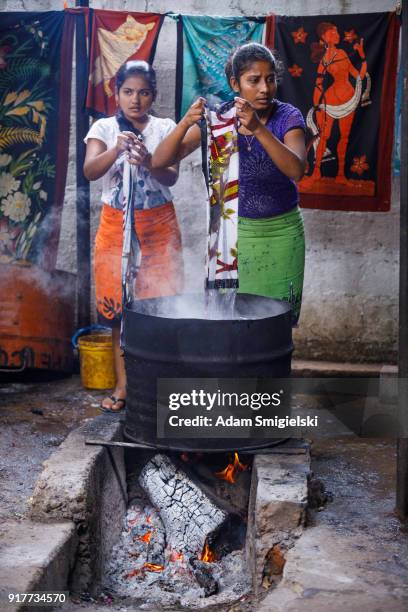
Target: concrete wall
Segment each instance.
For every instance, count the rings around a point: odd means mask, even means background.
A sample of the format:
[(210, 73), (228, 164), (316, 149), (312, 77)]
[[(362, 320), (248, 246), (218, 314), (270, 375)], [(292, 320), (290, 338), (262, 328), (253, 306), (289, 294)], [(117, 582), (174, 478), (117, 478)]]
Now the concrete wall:
[[(300, 326), (295, 332), (296, 353), (297, 357), (336, 360), (365, 361), (392, 361), (396, 358), (398, 320), (399, 193), (394, 179), (391, 213), (353, 213), (304, 210), (307, 241), (307, 254), (304, 297)], [(162, 12), (172, 10), (186, 14), (241, 15), (265, 14), (265, 8), (278, 14), (304, 15), (367, 12), (391, 10), (396, 6), (394, 0), (313, 0), (271, 1), (266, 4), (264, 0), (182, 0), (174, 3), (162, 0), (147, 0), (140, 2), (133, 0), (90, 0), (93, 8)], [(205, 190), (201, 175), (200, 156), (198, 151), (182, 164), (180, 178), (174, 190), (176, 206), (182, 228), (189, 290), (200, 290), (202, 285), (202, 265), (205, 246), (204, 231)], [(160, 116), (174, 116), (175, 65), (176, 57), (176, 28), (174, 20), (166, 19), (160, 36), (155, 63), (158, 74), (159, 94), (155, 109)], [(70, 162), (58, 263), (61, 269), (75, 272), (75, 151), (71, 148)], [(5, 10), (35, 10), (60, 9), (63, 0), (5, 0)], [(100, 209), (99, 199), (100, 189), (98, 184), (92, 184), (92, 226), (95, 233)]]

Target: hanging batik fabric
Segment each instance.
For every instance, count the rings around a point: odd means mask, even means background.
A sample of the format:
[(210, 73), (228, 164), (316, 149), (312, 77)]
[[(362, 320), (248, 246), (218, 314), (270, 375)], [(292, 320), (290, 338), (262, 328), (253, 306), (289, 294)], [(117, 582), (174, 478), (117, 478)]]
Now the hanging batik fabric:
[(207, 268), (207, 288), (211, 289), (230, 288), (238, 288), (238, 266), (237, 251), (238, 229), (238, 183), (239, 175), (238, 137), (236, 115), (236, 109), (233, 107), (223, 112), (206, 109), (207, 147), (207, 164), (208, 170), (207, 183), (209, 191), (209, 234)]
[(401, 113), (403, 94), (403, 70), (400, 64), (397, 81), (396, 103), (395, 108), (395, 121), (394, 140), (393, 163), (393, 172), (394, 176), (400, 176), (401, 164)]
[(56, 261), (68, 158), (73, 22), (72, 17), (61, 11), (43, 12), (18, 12), (2, 13), (0, 31), (0, 86), (1, 92), (0, 121), (0, 263), (26, 262), (37, 264), (47, 269), (54, 269)]
[(115, 95), (115, 75), (122, 64), (129, 60), (142, 60), (152, 63), (154, 58), (160, 28), (164, 17), (158, 14), (92, 9), (91, 16), (90, 70), (86, 104), (92, 115), (98, 117), (114, 115), (116, 108)]
[(399, 23), (394, 13), (372, 13), (353, 15), (334, 15), (306, 17), (273, 17), (268, 31), (267, 46), (276, 46), (285, 68), (279, 87), (279, 97), (300, 109), (306, 120), (308, 130), (307, 167), (304, 177), (299, 183), (302, 207), (330, 210), (369, 211), (388, 211), (391, 203), (391, 167), (397, 58), (398, 51)]
[(234, 49), (247, 42), (262, 42), (265, 18), (237, 17), (183, 16), (178, 16), (176, 95), (176, 116), (180, 119), (198, 96), (203, 96), (212, 104), (223, 101), (227, 101), (231, 95), (231, 91), (225, 75), (224, 69), (228, 59)]

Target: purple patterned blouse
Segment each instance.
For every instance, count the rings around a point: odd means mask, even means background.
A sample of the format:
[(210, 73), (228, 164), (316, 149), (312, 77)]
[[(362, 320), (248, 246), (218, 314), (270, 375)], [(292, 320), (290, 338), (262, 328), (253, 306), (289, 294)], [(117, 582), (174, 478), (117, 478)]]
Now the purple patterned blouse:
[[(239, 216), (249, 218), (261, 218), (272, 217), (287, 212), (297, 206), (299, 199), (298, 189), (295, 182), (282, 173), (273, 162), (257, 139), (238, 134), (239, 156)], [(266, 126), (279, 140), (283, 142), (285, 134), (292, 129), (299, 128), (305, 130), (305, 124), (301, 112), (295, 107), (290, 104), (276, 100), (274, 110)], [(247, 151), (249, 143), (251, 150)]]

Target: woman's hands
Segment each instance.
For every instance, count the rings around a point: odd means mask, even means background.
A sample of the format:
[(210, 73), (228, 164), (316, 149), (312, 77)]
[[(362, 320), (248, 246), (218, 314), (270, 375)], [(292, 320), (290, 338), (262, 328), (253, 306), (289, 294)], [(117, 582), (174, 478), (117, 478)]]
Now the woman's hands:
[(235, 97), (234, 100), (235, 100), (236, 114), (239, 120), (240, 124), (254, 134), (262, 125), (262, 124), (254, 108), (251, 103), (244, 99), (239, 97)]
[(138, 139), (136, 135), (129, 131), (125, 131), (118, 134), (116, 148), (118, 155), (124, 152), (127, 154), (127, 158), (130, 164), (139, 166), (143, 166), (149, 170), (151, 169), (151, 155), (142, 141)]
[(135, 142), (131, 144), (128, 155), (128, 160), (130, 164), (139, 166), (143, 166), (149, 170), (151, 170), (152, 155), (147, 149), (143, 142), (136, 138)]
[(201, 120), (204, 115), (205, 104), (206, 102), (205, 98), (199, 97), (190, 107), (180, 122), (183, 126), (187, 130)]
[(123, 151), (128, 151), (133, 141), (136, 137), (132, 132), (128, 131), (123, 131), (118, 134), (116, 143), (115, 147), (118, 157)]
[(289, 178), (297, 181), (301, 179), (304, 173), (306, 155), (304, 134), (302, 129), (294, 129), (285, 134), (283, 143), (263, 124), (251, 103), (244, 99), (239, 97), (235, 97), (235, 106), (237, 110), (237, 116), (241, 125), (254, 135), (277, 167)]

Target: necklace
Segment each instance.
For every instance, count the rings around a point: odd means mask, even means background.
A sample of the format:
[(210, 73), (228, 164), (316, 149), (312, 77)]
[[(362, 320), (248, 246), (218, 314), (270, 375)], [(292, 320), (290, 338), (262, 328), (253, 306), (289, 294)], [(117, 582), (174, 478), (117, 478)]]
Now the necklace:
[(247, 151), (250, 152), (252, 149), (252, 143), (255, 136), (253, 134), (248, 140), (248, 137), (244, 134), (243, 133), (244, 139), (245, 137)]

